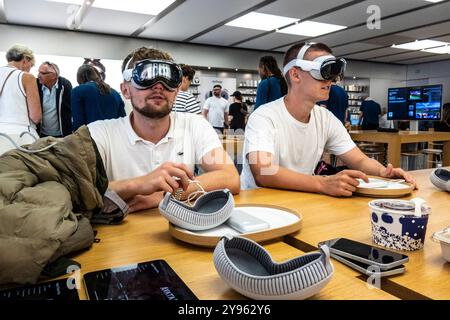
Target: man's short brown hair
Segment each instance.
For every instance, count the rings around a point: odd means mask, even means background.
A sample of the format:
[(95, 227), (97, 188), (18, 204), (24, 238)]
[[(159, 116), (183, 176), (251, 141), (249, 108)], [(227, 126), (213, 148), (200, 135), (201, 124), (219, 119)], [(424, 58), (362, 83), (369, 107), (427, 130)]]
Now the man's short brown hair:
[(129, 69), (133, 68), (135, 64), (139, 61), (147, 59), (174, 61), (172, 57), (169, 53), (153, 48), (146, 47), (142, 47), (135, 50), (126, 56), (127, 57), (123, 60), (122, 67), (122, 73), (125, 69), (125, 68)]
[[(284, 56), (283, 64), (283, 68), (291, 61), (297, 58), (297, 56), (302, 47), (308, 43), (304, 42), (301, 42), (293, 45), (287, 50)], [(315, 44), (310, 44), (310, 48), (306, 50), (305, 54), (312, 51), (324, 51), (329, 53), (332, 54), (332, 50), (326, 45), (322, 43), (313, 43)], [(287, 82), (290, 87), (290, 78), (288, 73), (286, 73), (285, 76)]]
[(186, 64), (179, 64), (180, 68), (181, 67), (183, 75), (183, 77), (187, 77), (189, 81), (192, 81), (196, 71), (190, 66)]

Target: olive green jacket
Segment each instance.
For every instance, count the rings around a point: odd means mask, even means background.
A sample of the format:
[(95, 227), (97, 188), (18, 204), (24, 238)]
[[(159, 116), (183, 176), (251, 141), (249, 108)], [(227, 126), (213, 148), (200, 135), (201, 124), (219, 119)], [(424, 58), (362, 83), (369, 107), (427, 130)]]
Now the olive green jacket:
[(101, 158), (86, 126), (83, 126), (73, 134), (59, 139), (51, 137), (43, 138), (25, 147), (30, 150), (42, 149), (54, 142), (58, 143), (47, 150), (34, 153), (12, 150), (0, 156), (0, 283), (35, 283), (46, 265), (61, 256), (90, 246), (93, 241), (93, 231), (89, 221), (95, 211), (100, 210), (103, 205), (102, 197), (107, 188), (108, 182)]

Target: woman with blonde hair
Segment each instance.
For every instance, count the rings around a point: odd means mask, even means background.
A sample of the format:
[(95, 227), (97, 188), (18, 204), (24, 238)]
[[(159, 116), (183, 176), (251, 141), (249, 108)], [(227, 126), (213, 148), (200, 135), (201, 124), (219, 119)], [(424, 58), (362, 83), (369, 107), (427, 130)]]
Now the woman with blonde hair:
[(33, 52), (25, 46), (19, 45), (15, 45), (6, 52), (7, 65), (0, 68), (0, 131), (3, 137), (0, 137), (0, 155), (5, 152), (14, 148), (13, 144), (5, 139), (6, 135), (17, 145), (32, 143), (35, 139), (39, 137), (36, 130), (36, 126), (41, 120), (42, 114), (38, 90), (35, 77), (29, 72), (35, 63)]

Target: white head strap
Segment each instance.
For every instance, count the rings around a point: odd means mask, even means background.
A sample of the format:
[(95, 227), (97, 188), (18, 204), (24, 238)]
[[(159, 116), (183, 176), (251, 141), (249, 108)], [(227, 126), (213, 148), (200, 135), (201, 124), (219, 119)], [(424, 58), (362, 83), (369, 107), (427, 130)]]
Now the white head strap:
[(311, 46), (314, 43), (305, 43), (305, 44), (299, 51), (296, 59), (291, 60), (283, 69), (284, 75), (286, 75), (291, 68), (295, 66), (296, 66), (297, 60), (303, 60), (304, 56), (306, 52)]

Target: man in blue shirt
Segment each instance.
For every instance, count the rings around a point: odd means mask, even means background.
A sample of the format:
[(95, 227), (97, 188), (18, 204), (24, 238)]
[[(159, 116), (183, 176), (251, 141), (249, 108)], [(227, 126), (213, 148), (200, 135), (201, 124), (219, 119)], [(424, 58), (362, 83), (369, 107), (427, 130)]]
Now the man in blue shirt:
[(343, 88), (339, 86), (334, 83), (330, 88), (329, 99), (325, 101), (318, 102), (319, 105), (325, 105), (329, 111), (330, 111), (345, 125), (348, 106), (348, 94)]
[(376, 102), (371, 99), (373, 98), (368, 97), (362, 103), (360, 109), (361, 112), (360, 117), (360, 124), (362, 121), (362, 130), (374, 130), (378, 129), (379, 125), (379, 117), (381, 114), (381, 109), (380, 105)]
[(37, 84), (38, 86), (42, 108), (42, 118), (41, 122), (38, 126), (38, 132), (41, 137), (47, 136), (62, 137), (72, 133), (71, 97), (72, 86), (70, 81), (60, 76), (60, 72), (58, 67), (56, 64), (46, 61), (39, 66)]

